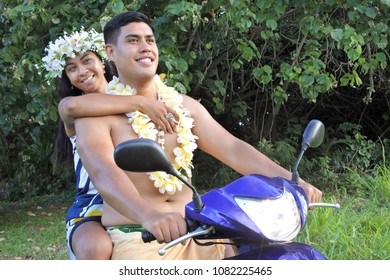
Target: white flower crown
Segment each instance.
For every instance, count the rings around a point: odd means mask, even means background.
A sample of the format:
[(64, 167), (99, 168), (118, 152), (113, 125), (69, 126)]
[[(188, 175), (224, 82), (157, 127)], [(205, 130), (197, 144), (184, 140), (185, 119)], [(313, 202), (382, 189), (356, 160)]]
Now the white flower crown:
[(75, 31), (69, 35), (65, 31), (63, 36), (56, 39), (54, 43), (50, 42), (48, 46), (44, 50), (47, 51), (47, 55), (42, 58), (42, 64), (37, 66), (38, 69), (46, 70), (45, 79), (49, 81), (58, 77), (61, 77), (66, 64), (66, 58), (72, 58), (81, 53), (91, 50), (100, 56), (103, 61), (107, 59), (103, 34), (96, 32), (93, 28), (86, 32), (82, 26), (80, 31)]

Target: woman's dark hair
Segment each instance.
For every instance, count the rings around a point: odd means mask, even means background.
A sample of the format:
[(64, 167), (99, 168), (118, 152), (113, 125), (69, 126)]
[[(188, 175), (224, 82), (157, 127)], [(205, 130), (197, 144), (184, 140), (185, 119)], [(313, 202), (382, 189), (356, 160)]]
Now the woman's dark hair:
[[(73, 166), (73, 156), (72, 145), (69, 138), (66, 134), (65, 127), (63, 121), (59, 118), (58, 127), (58, 131), (54, 146), (53, 160), (53, 164), (55, 168), (60, 167), (69, 167)], [(62, 77), (57, 80), (57, 90), (60, 100), (66, 97), (71, 96), (79, 96), (83, 94), (81, 90), (75, 87), (73, 87), (69, 79), (63, 70)], [(111, 81), (114, 76), (118, 76), (116, 68), (112, 61), (105, 61), (105, 77), (107, 81)], [(102, 60), (100, 56), (95, 53), (101, 61)]]

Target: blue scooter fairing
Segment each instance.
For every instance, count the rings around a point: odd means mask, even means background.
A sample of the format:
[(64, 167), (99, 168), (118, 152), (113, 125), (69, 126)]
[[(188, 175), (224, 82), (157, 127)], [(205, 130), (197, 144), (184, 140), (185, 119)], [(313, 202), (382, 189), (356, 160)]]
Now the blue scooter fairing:
[(279, 243), (271, 244), (257, 248), (245, 253), (239, 254), (236, 256), (225, 259), (228, 260), (327, 260), (319, 251), (312, 247), (304, 243), (292, 242), (288, 243)]

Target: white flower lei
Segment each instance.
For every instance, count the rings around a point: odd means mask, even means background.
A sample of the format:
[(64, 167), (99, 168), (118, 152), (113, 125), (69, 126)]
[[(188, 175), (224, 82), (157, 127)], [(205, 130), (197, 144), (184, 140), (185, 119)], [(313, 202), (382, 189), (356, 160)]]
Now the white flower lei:
[(66, 30), (61, 38), (61, 36), (53, 42), (49, 42), (48, 46), (44, 49), (48, 54), (42, 58), (42, 63), (35, 66), (40, 70), (46, 70), (45, 78), (48, 81), (61, 76), (66, 63), (66, 58), (74, 58), (78, 54), (83, 53), (89, 50), (93, 51), (99, 55), (103, 60), (107, 59), (103, 34), (96, 32), (92, 27), (89, 31), (85, 31), (83, 26), (79, 31), (75, 31), (68, 35)]
[[(192, 177), (191, 167), (193, 168), (192, 162), (193, 156), (193, 152), (197, 147), (196, 140), (198, 137), (192, 133), (191, 129), (194, 121), (189, 115), (189, 111), (182, 107), (183, 97), (172, 87), (166, 86), (161, 80), (159, 75), (155, 75), (154, 80), (157, 86), (158, 96), (160, 100), (175, 110), (180, 117), (177, 129), (177, 142), (182, 145), (174, 148), (173, 152), (175, 155), (175, 163), (173, 163), (174, 168), (180, 172), (186, 179)], [(137, 133), (140, 138), (148, 138), (158, 142), (163, 146), (164, 142), (159, 142), (157, 138), (159, 132), (155, 125), (147, 115), (137, 111), (126, 114), (133, 129)], [(178, 190), (182, 191), (182, 182), (175, 177), (164, 172), (153, 172), (148, 173), (150, 180), (154, 181), (154, 186), (159, 189), (160, 193), (174, 194)], [(119, 82), (119, 78), (114, 77), (107, 87), (107, 93), (115, 95), (135, 95), (137, 90)]]

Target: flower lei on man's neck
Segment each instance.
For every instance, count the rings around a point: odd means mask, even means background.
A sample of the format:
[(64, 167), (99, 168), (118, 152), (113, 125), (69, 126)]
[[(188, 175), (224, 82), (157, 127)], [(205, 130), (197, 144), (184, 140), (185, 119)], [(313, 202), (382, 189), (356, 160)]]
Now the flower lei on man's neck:
[[(182, 145), (173, 149), (175, 156), (175, 163), (173, 163), (174, 168), (180, 172), (186, 179), (192, 177), (191, 167), (193, 168), (192, 162), (193, 156), (193, 151), (198, 147), (195, 142), (198, 137), (193, 134), (191, 130), (194, 121), (189, 115), (188, 110), (182, 107), (183, 97), (172, 87), (168, 87), (163, 83), (158, 75), (155, 75), (154, 81), (155, 81), (157, 88), (159, 100), (163, 102), (175, 110), (180, 117), (177, 129), (177, 142)], [(164, 143), (163, 136), (148, 116), (138, 111), (126, 114), (133, 129), (137, 133), (140, 138), (147, 138), (158, 142), (164, 149)], [(160, 193), (174, 194), (178, 190), (182, 191), (182, 182), (175, 177), (164, 172), (158, 172), (148, 173), (150, 179), (154, 182), (154, 186), (159, 189)], [(120, 82), (118, 78), (114, 77), (107, 87), (107, 93), (115, 95), (135, 95), (137, 90)]]

